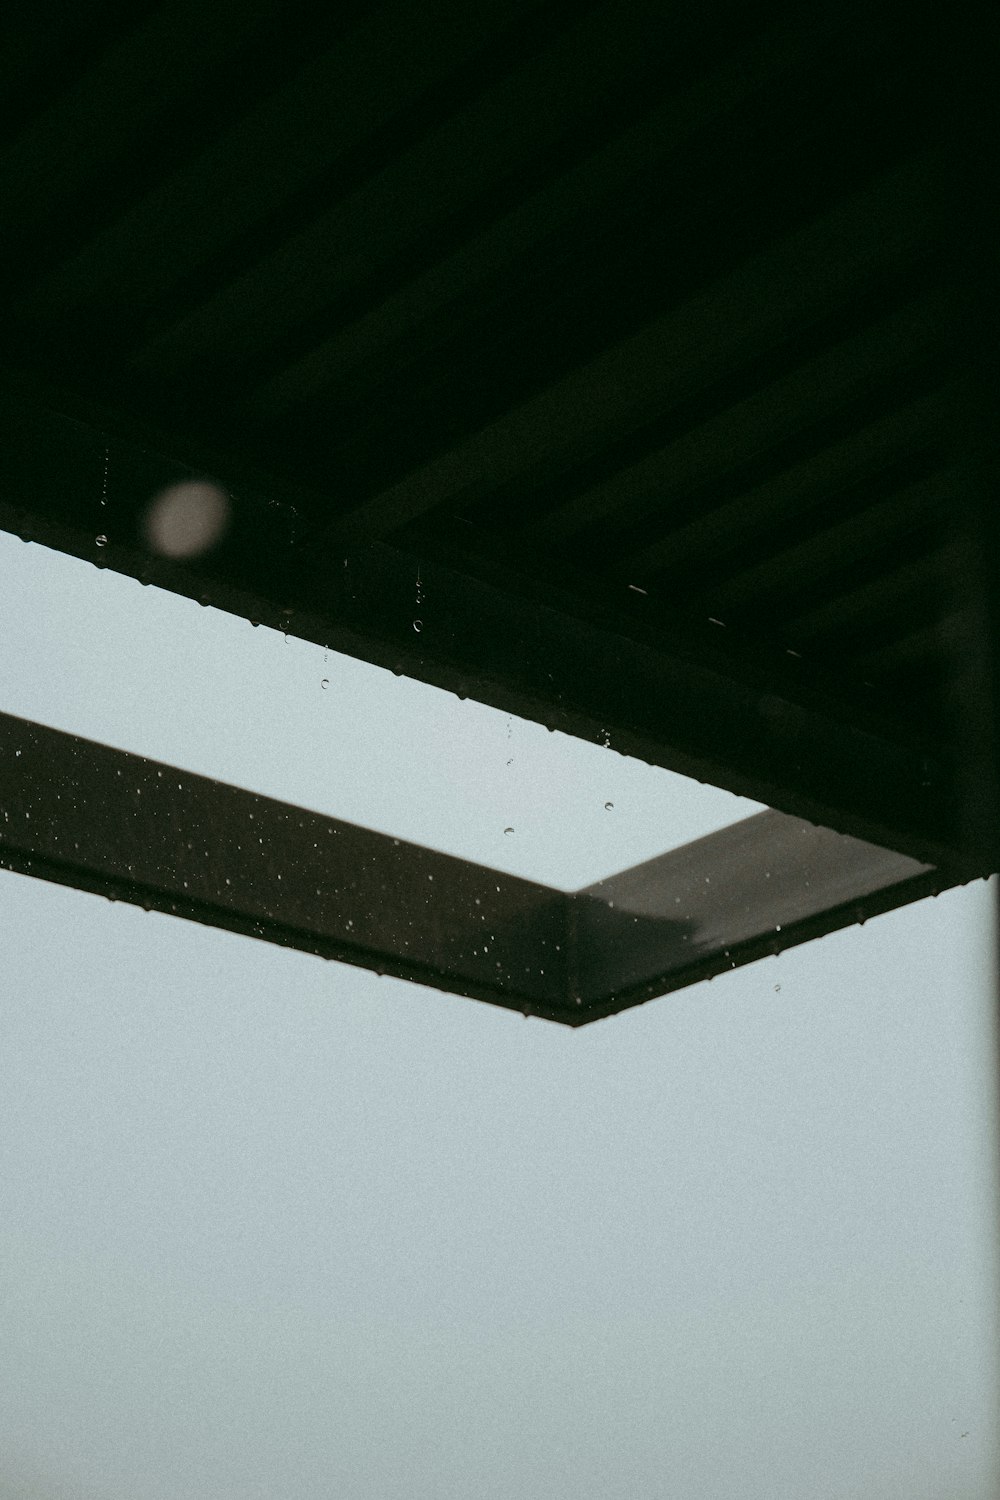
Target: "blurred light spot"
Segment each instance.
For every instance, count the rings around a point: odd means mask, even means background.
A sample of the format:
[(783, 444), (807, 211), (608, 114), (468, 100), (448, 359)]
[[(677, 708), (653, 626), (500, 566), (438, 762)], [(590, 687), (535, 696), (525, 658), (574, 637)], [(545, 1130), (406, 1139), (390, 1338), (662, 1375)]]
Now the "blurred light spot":
[(230, 517), (230, 503), (228, 495), (217, 485), (208, 480), (180, 482), (163, 490), (151, 501), (144, 522), (147, 541), (153, 550), (163, 556), (178, 559), (200, 556), (218, 543), (227, 529)]

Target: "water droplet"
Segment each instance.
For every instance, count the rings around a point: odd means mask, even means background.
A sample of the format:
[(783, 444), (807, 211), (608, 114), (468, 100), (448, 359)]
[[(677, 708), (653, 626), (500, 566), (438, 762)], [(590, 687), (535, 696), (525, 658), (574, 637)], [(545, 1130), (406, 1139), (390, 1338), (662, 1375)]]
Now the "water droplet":
[(415, 632), (419, 633), (422, 629), (422, 621), (418, 619), (413, 620), (413, 628)]
[(96, 545), (103, 548), (108, 544), (108, 537), (103, 533), (97, 535), (95, 539)]
[(514, 828), (511, 826), (507, 826), (504, 830), (505, 835), (510, 835), (514, 833)]
[(230, 496), (215, 483), (206, 479), (192, 479), (168, 486), (153, 496), (141, 520), (146, 540), (154, 553), (173, 559), (195, 558), (210, 550), (220, 541), (228, 528), (231, 515)]
[(324, 677), (321, 681), (321, 687), (324, 691), (328, 688), (329, 684), (329, 679)]
[(607, 801), (604, 805), (606, 811), (613, 810), (614, 806), (613, 802)]
[(781, 989), (780, 983), (774, 986), (774, 992), (779, 993)]

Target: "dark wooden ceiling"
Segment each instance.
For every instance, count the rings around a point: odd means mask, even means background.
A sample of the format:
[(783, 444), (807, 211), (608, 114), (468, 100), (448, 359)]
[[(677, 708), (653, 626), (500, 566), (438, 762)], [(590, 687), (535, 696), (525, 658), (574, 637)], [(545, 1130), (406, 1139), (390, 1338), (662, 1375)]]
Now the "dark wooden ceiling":
[[(945, 35), (879, 3), (808, 6), (450, 0), (320, 7), (274, 0), (75, 5), (59, 0), (6, 27), (0, 58), (0, 292), (7, 446), (3, 525), (92, 556), (95, 526), (109, 534), (108, 564), (141, 571), (138, 521), (150, 491), (140, 452), (219, 476), (239, 500), (236, 526), (216, 552), (182, 570), (160, 565), (155, 580), (285, 623), (397, 668), (595, 736), (785, 806), (926, 853), (903, 804), (955, 756), (953, 681), (965, 630), (963, 443), (958, 407), (950, 78)], [(413, 638), (413, 601), (347, 619), (338, 569), (351, 557), (374, 590), (424, 569), (427, 625)], [(652, 652), (702, 676), (682, 707), (699, 735), (640, 724), (642, 700), (669, 687), (642, 664)], [(877, 759), (881, 790), (830, 792), (829, 737), (844, 732), (856, 776)], [(113, 456), (108, 516), (95, 512), (92, 454), (106, 442)], [(545, 631), (594, 630), (569, 667)], [(746, 696), (723, 713), (710, 685), (724, 677)], [(434, 579), (450, 625), (434, 633)], [(73, 441), (31, 414), (75, 422)]]

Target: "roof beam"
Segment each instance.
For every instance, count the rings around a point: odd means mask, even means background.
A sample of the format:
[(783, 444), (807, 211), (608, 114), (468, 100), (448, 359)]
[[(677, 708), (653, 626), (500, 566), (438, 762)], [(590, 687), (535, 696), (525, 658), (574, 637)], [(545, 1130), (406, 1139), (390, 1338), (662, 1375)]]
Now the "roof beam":
[(574, 1026), (580, 1025), (840, 928), (952, 884), (942, 871), (769, 810), (571, 895), (8, 715), (0, 714), (0, 867), (74, 887)]
[(895, 853), (768, 810), (577, 892), (570, 904), (571, 965), (588, 1018), (614, 1013), (927, 895), (937, 894), (944, 884), (939, 871)]
[(561, 1019), (567, 991), (563, 899), (559, 892), (378, 833), (0, 713), (0, 865), (35, 876), (526, 1012)]
[[(976, 874), (982, 857), (963, 854), (948, 745), (925, 743), (892, 721), (843, 701), (828, 681), (780, 652), (745, 647), (734, 629), (667, 627), (657, 601), (621, 588), (620, 598), (595, 594), (585, 605), (556, 579), (525, 579), (510, 571), (419, 561), (424, 597), (419, 634), (413, 629), (417, 558), (383, 544), (333, 546), (299, 528), (295, 506), (278, 484), (273, 496), (216, 473), (235, 498), (232, 530), (220, 550), (191, 566), (152, 556), (142, 535), (145, 509), (156, 490), (197, 473), (153, 450), (140, 436), (131, 440), (0, 392), (0, 527), (449, 690), (645, 760), (937, 866)], [(108, 507), (100, 506), (106, 457), (111, 477)]]

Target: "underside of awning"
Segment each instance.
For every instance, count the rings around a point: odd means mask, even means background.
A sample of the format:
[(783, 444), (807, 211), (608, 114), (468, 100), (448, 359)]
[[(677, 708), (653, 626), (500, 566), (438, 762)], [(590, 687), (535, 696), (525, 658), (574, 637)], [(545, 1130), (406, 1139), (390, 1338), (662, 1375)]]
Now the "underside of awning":
[[(986, 169), (984, 44), (952, 16), (920, 23), (888, 6), (561, 4), (524, 0), (316, 7), (260, 1), (72, 6), (59, 1), (8, 27), (1, 52), (0, 527), (769, 804), (780, 815), (898, 855), (920, 872), (906, 897), (996, 868), (992, 515), (995, 309)], [(224, 496), (225, 524), (203, 550), (163, 547), (150, 517), (166, 492), (195, 483)], [(832, 899), (808, 920), (843, 926), (858, 906)], [(639, 992), (651, 977), (608, 976), (609, 993)], [(779, 823), (757, 823), (760, 859)], [(662, 991), (672, 963), (647, 954)]]

